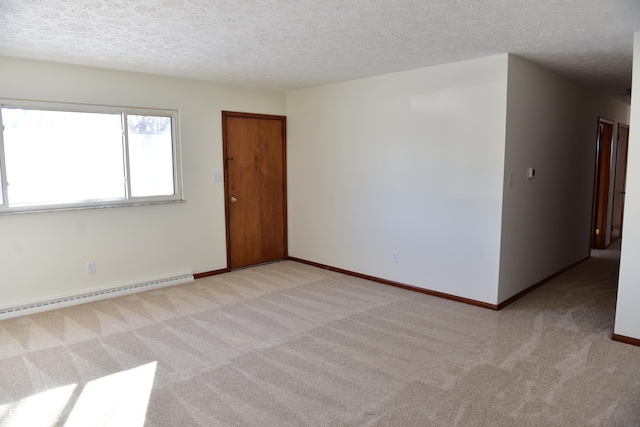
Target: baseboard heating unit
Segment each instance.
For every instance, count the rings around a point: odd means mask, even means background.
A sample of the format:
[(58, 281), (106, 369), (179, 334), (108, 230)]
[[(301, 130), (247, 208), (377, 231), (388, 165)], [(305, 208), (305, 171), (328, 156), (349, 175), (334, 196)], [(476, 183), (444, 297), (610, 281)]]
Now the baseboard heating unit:
[(13, 307), (0, 308), (0, 320), (20, 316), (32, 314), (66, 307), (120, 296), (190, 282), (195, 279), (191, 272), (179, 275), (118, 287), (103, 289), (88, 293), (71, 295), (50, 300), (37, 302)]

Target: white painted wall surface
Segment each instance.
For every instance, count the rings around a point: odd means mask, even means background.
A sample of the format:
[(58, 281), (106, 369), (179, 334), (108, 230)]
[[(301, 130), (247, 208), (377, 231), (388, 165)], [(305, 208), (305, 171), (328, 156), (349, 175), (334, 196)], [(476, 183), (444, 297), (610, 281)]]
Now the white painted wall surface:
[[(510, 54), (508, 72), (507, 121), (500, 271), (499, 303), (543, 279), (588, 256), (592, 212), (598, 116), (615, 120), (614, 131), (619, 121), (628, 122), (629, 106), (616, 100), (590, 92), (540, 67)], [(529, 167), (535, 168), (535, 177), (529, 180), (526, 173)], [(509, 173), (514, 177), (509, 187)]]
[[(286, 115), (285, 93), (221, 85), (198, 81), (6, 58), (0, 58), (0, 98), (12, 98), (51, 101), (178, 109), (180, 116), (184, 197), (187, 202), (179, 204), (12, 215), (0, 216), (0, 308), (53, 298), (57, 296), (88, 292), (100, 288), (125, 285), (184, 272), (202, 272), (225, 268), (226, 262), (223, 184), (212, 180), (214, 171), (222, 171), (221, 110)], [(90, 260), (96, 260), (97, 274), (86, 275), (86, 262)]]
[[(288, 120), (288, 176), (289, 252), (291, 256), (411, 285), (494, 304), (497, 294), (506, 104), (507, 54), (491, 57), (289, 92), (287, 96)], [(392, 263), (392, 251), (399, 251), (399, 263)]]
[(633, 81), (635, 88), (632, 93), (628, 160), (622, 246), (615, 328), (615, 333), (623, 336), (640, 339), (640, 197), (640, 86), (636, 83), (640, 81), (640, 32), (636, 32), (634, 37)]

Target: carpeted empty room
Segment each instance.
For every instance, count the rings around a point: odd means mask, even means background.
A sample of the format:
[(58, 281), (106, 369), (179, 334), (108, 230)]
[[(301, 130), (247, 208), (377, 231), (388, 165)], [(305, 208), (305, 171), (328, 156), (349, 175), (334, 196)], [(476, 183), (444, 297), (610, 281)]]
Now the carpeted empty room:
[(290, 261), (258, 266), (171, 287), (3, 321), (0, 325), (0, 424), (4, 426), (30, 425), (101, 426), (563, 426), (640, 426), (640, 348), (612, 341), (618, 259), (594, 256), (499, 312), (484, 309), (368, 281)]

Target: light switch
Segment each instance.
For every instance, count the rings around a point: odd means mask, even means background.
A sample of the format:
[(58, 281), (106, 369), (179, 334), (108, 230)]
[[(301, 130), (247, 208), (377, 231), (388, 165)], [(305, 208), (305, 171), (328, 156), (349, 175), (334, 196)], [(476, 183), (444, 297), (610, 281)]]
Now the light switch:
[(527, 175), (528, 178), (530, 179), (534, 178), (535, 174), (535, 169), (533, 168), (528, 168)]
[(216, 171), (213, 175), (213, 181), (216, 182), (223, 182), (224, 178), (224, 176), (223, 172)]

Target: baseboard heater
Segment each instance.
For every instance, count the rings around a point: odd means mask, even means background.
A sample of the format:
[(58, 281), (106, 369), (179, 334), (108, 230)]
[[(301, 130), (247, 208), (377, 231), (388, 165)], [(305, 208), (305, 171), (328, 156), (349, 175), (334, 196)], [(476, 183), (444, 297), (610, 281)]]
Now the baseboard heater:
[(72, 306), (81, 304), (149, 290), (176, 285), (193, 281), (194, 277), (192, 273), (187, 273), (125, 286), (98, 290), (88, 293), (76, 294), (46, 301), (42, 301), (14, 307), (0, 308), (0, 320), (20, 316)]

